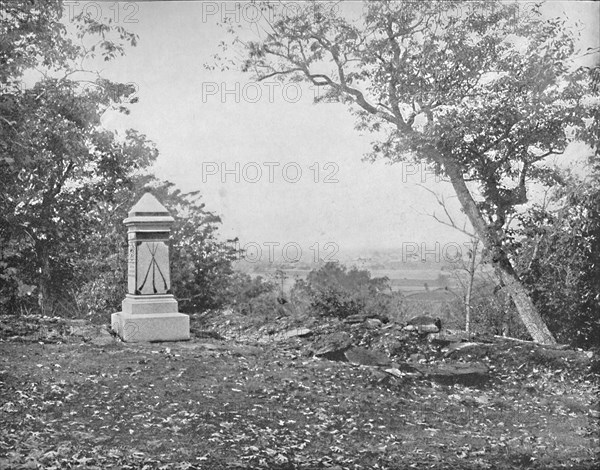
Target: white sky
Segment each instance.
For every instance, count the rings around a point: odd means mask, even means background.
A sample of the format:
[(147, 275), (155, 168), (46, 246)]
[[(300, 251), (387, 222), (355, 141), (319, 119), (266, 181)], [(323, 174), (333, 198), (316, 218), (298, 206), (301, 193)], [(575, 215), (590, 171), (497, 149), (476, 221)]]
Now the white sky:
[[(433, 196), (418, 186), (426, 177), (420, 168), (398, 164), (391, 166), (361, 162), (362, 156), (370, 150), (371, 136), (359, 134), (354, 128), (354, 119), (343, 104), (312, 104), (313, 90), (303, 87), (297, 101), (298, 88), (255, 84), (250, 74), (206, 70), (203, 64), (212, 62), (212, 55), (219, 52), (218, 43), (229, 38), (217, 24), (222, 13), (232, 10), (235, 2), (126, 2), (66, 2), (74, 14), (86, 9), (91, 14), (115, 20), (126, 29), (139, 35), (139, 45), (128, 50), (125, 57), (103, 64), (103, 76), (138, 86), (139, 103), (132, 106), (130, 116), (108, 116), (104, 125), (116, 129), (136, 128), (157, 144), (161, 154), (154, 170), (158, 176), (173, 182), (184, 191), (201, 190), (207, 208), (222, 216), (224, 237), (238, 236), (242, 243), (295, 242), (307, 253), (314, 244), (336, 243), (342, 255), (358, 249), (401, 248), (403, 243), (463, 242), (464, 235), (441, 225), (425, 214), (440, 210)], [(564, 13), (583, 22), (585, 41), (597, 46), (600, 4), (591, 2), (553, 2), (545, 8), (551, 13)], [(436, 181), (430, 174), (427, 186), (451, 198), (452, 192), (447, 183)], [(302, 172), (298, 182), (293, 183), (298, 167)], [(222, 164), (233, 173), (223, 175)], [(260, 178), (256, 173), (257, 166), (263, 170)], [(324, 182), (328, 174), (334, 182)], [(269, 164), (273, 172), (270, 182)]]

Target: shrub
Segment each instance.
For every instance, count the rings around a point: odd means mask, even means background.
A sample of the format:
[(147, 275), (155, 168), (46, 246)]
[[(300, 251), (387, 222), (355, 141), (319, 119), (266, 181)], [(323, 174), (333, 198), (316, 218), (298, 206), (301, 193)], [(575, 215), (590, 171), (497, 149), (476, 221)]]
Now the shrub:
[(309, 300), (309, 308), (314, 314), (325, 317), (334, 317), (342, 319), (352, 315), (362, 314), (373, 317), (377, 317), (384, 321), (396, 316), (398, 312), (398, 301), (399, 297), (392, 292), (387, 278), (371, 278), (369, 271), (353, 268), (349, 270), (344, 266), (338, 263), (328, 262), (318, 269), (310, 272), (306, 281), (297, 281), (292, 293), (292, 298), (301, 298), (303, 293)]

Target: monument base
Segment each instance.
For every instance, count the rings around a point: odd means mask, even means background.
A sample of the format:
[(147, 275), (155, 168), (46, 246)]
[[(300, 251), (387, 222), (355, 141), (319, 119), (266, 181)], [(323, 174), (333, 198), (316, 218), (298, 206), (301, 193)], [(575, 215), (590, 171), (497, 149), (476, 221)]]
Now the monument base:
[(178, 303), (173, 295), (169, 294), (151, 295), (136, 295), (126, 294), (126, 298), (122, 302), (122, 312), (133, 315), (142, 314), (153, 314), (174, 313), (178, 313)]
[(184, 314), (171, 312), (169, 313), (145, 313), (132, 314), (125, 312), (119, 312), (111, 315), (111, 327), (124, 342), (175, 341), (190, 340), (189, 316)]

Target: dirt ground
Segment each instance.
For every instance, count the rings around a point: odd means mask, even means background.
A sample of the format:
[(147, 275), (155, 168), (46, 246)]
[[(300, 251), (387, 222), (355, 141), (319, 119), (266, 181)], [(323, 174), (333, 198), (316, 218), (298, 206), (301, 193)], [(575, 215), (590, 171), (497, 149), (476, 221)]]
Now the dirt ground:
[[(544, 351), (532, 344), (507, 341), (462, 351), (454, 360), (486, 364), (490, 377), (471, 385), (442, 383), (422, 374), (386, 372), (391, 366), (373, 367), (315, 357), (309, 347), (324, 332), (316, 328), (312, 336), (287, 338), (277, 341), (218, 339), (218, 335), (194, 327), (191, 341), (172, 343), (124, 343), (109, 335), (106, 328), (56, 319), (0, 317), (0, 468), (15, 469), (350, 469), (472, 469), (555, 468), (592, 469), (598, 464), (599, 415), (597, 410), (598, 370), (590, 354), (579, 351)], [(446, 360), (444, 354), (436, 353), (419, 360), (433, 366)], [(397, 371), (405, 363), (397, 358)], [(423, 342), (423, 351), (433, 349)]]

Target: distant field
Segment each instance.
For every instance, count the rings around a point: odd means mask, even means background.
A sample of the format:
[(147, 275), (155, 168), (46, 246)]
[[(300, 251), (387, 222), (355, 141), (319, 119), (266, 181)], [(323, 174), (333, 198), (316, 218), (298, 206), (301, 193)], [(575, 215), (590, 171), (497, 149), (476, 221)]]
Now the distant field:
[[(420, 269), (400, 270), (387, 269), (383, 270), (370, 270), (372, 277), (388, 277), (393, 290), (405, 293), (426, 292), (425, 285), (426, 283), (431, 290), (441, 287), (447, 286), (451, 288), (458, 287), (455, 279), (445, 272), (438, 269)], [(283, 284), (283, 288), (284, 292), (289, 292), (292, 288), (297, 280), (305, 280), (311, 270), (294, 269), (296, 270), (284, 270), (287, 276)], [(261, 272), (255, 272), (251, 274), (254, 277), (261, 276), (268, 279), (272, 279), (276, 270)], [(445, 284), (443, 285), (438, 283), (440, 274), (445, 275)]]

